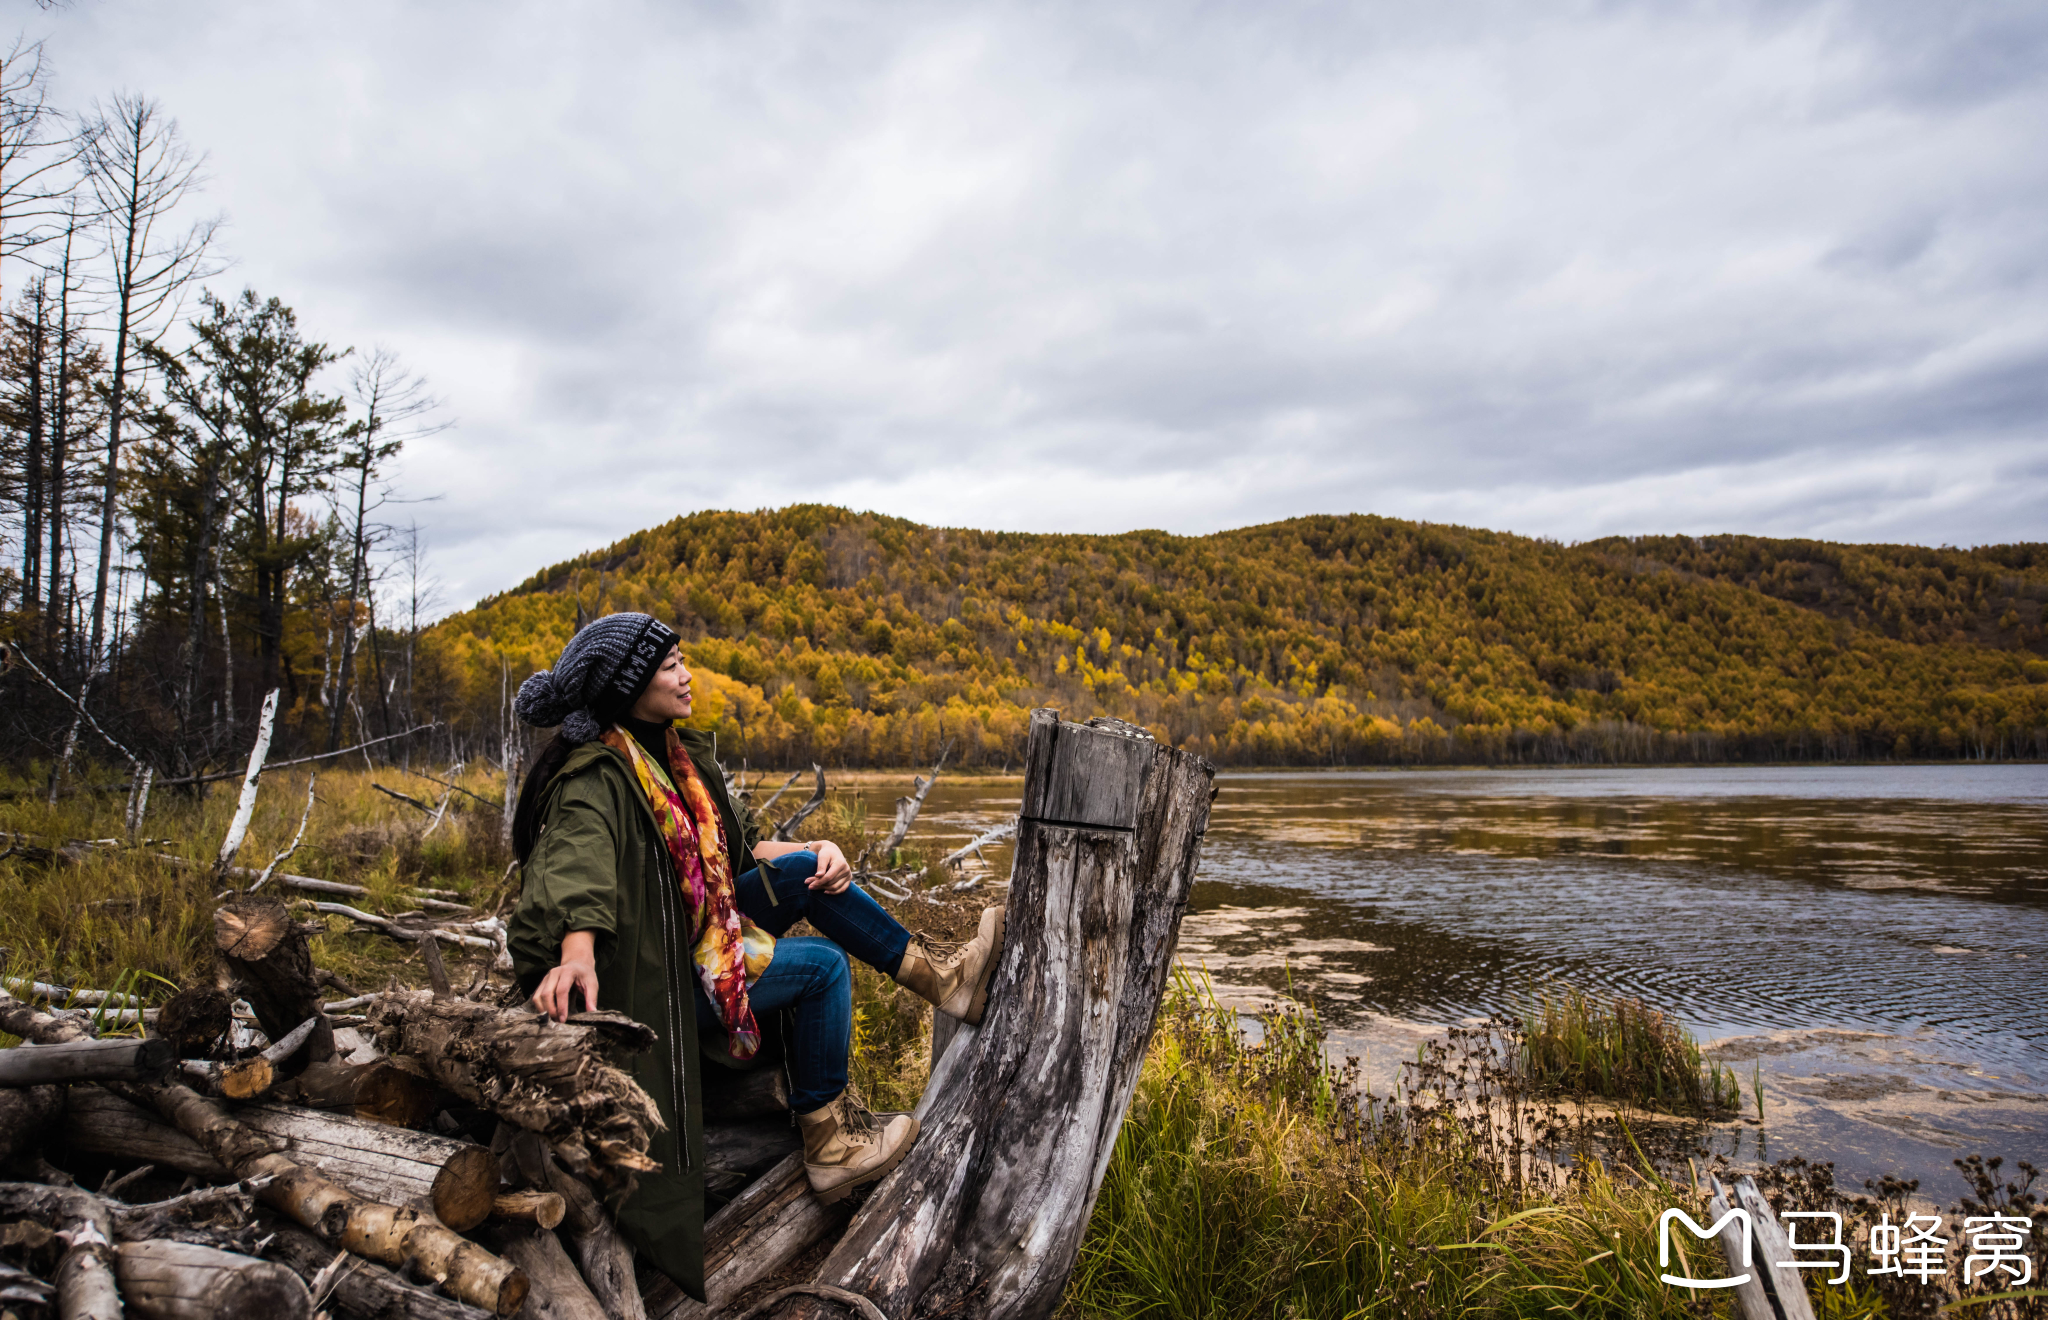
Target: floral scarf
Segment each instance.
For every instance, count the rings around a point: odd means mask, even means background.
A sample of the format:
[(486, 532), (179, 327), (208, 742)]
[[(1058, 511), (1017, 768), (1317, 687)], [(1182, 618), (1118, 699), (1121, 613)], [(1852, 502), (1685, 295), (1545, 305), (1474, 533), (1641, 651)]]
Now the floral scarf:
[(666, 732), (669, 767), (659, 767), (631, 735), (616, 725), (602, 735), (602, 742), (629, 757), (672, 859), (690, 920), (693, 939), (692, 955), (697, 975), (727, 1032), (729, 1053), (735, 1060), (750, 1060), (760, 1045), (760, 1032), (748, 1000), (748, 985), (765, 971), (773, 956), (775, 938), (757, 927), (737, 909), (732, 864), (719, 812), (673, 727)]

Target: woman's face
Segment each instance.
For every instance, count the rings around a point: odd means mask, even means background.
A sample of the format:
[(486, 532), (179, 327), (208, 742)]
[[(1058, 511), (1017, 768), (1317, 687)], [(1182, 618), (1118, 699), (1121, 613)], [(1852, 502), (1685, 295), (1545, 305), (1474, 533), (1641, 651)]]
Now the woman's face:
[(667, 722), (687, 717), (692, 712), (692, 677), (681, 658), (679, 648), (672, 647), (630, 711), (634, 718), (652, 722)]

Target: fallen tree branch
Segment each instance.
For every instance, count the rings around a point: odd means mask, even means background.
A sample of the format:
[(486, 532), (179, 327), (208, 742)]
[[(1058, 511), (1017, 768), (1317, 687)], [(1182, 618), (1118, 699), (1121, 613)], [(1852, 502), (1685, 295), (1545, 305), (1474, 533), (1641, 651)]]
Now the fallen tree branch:
[(115, 1270), (124, 1303), (141, 1316), (156, 1320), (203, 1320), (210, 1317), (228, 1317), (237, 1320), (305, 1320), (312, 1315), (312, 1300), (306, 1285), (295, 1272), (280, 1264), (203, 1245), (179, 1241), (122, 1242), (115, 1250)]
[(310, 774), (308, 784), (306, 806), (297, 830), (289, 845), (282, 851), (275, 855), (246, 892), (256, 892), (271, 880), (281, 865), (296, 853), (304, 837), (315, 800), (315, 786), (318, 774)]
[(80, 700), (67, 692), (36, 664), (23, 647), (17, 644), (4, 647), (6, 660), (17, 660), (26, 666), (34, 675), (66, 701), (102, 739), (123, 756), (138, 772), (146, 767), (146, 763), (104, 730), (92, 716)]
[(250, 1101), (270, 1091), (277, 1078), (277, 1068), (301, 1049), (323, 1021), (323, 1016), (316, 1015), (308, 1018), (284, 1037), (260, 1053), (226, 1068), (219, 1079), (219, 1088), (222, 1095), (231, 1100)]
[(961, 848), (941, 858), (940, 865), (948, 867), (957, 866), (986, 846), (1014, 837), (1017, 831), (1017, 821), (1013, 819), (997, 826), (972, 840)]
[(428, 780), (453, 791), (461, 793), (494, 810), (500, 809), (501, 805), (471, 791), (420, 770), (405, 767), (405, 772)]
[(499, 944), (490, 938), (432, 926), (409, 928), (393, 920), (338, 903), (315, 902), (311, 905), (317, 911), (325, 914), (342, 916), (406, 942), (416, 942), (429, 935), (445, 942), (474, 948), (497, 949)]
[(479, 1320), (485, 1313), (460, 1302), (411, 1285), (382, 1266), (352, 1255), (343, 1268), (329, 1273), (335, 1261), (335, 1250), (308, 1231), (289, 1224), (278, 1228), (265, 1253), (293, 1270), (309, 1284), (326, 1274), (329, 1295), (344, 1315), (372, 1316), (394, 1320)]
[[(327, 760), (346, 755), (383, 743), (403, 738), (440, 727), (437, 721), (398, 733), (387, 735), (334, 751), (306, 756), (263, 765), (259, 773)], [(157, 781), (157, 787), (188, 786), (207, 784), (235, 778), (244, 772), (223, 771), (209, 774)]]
[(370, 786), (375, 790), (385, 795), (415, 808), (425, 814), (432, 815), (433, 809), (423, 802), (411, 796), (376, 783), (372, 782)]
[(452, 799), (452, 792), (445, 792), (434, 810), (430, 822), (422, 832), (420, 836), (422, 840), (431, 835), (444, 821), (449, 803)]

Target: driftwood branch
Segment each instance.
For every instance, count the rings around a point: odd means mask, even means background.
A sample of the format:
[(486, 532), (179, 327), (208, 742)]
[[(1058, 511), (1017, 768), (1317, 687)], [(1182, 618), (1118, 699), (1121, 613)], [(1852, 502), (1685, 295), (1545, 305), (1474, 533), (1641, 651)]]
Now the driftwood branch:
[(781, 787), (765, 801), (758, 810), (764, 816), (797, 781), (802, 775), (802, 770), (793, 771)]
[(1012, 820), (1003, 823), (978, 836), (961, 848), (941, 858), (940, 865), (948, 867), (957, 866), (985, 847), (1015, 836), (1018, 826), (1017, 821)]
[(274, 728), (279, 689), (272, 688), (266, 696), (260, 712), (256, 737), (252, 746), (235, 813), (221, 845), (215, 866), (216, 873), (221, 874), (232, 864), (247, 834), (258, 794), (258, 787)]
[(814, 763), (812, 769), (815, 776), (815, 787), (812, 797), (776, 829), (773, 836), (778, 841), (792, 841), (796, 829), (811, 815), (823, 805), (826, 797), (826, 784), (825, 775), (821, 765)]
[[(913, 777), (913, 794), (897, 799), (895, 806), (895, 817), (891, 830), (875, 851), (883, 858), (889, 858), (909, 834), (931, 788), (939, 775), (953, 742), (949, 738), (943, 745), (929, 777)], [(869, 851), (864, 849), (862, 858), (864, 864)]]

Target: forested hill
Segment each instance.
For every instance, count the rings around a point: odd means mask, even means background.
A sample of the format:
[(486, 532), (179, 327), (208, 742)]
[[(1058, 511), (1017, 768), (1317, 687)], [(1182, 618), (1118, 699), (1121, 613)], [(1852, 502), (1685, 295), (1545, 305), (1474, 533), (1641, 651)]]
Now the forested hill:
[(2048, 663), (2041, 608), (2048, 599), (2048, 547), (2039, 544), (1959, 550), (1720, 537), (1611, 539), (1575, 546), (1499, 533), (1368, 516), (1312, 517), (1209, 535), (1036, 535), (939, 528), (828, 507), (800, 506), (763, 513), (693, 513), (550, 569), (438, 626), (432, 638), (447, 700), (494, 724), (503, 683), (550, 662), (584, 615), (646, 609), (680, 628), (699, 679), (699, 722), (720, 726), (722, 746), (759, 764), (905, 764), (929, 759), (951, 737), (956, 763), (1014, 765), (1029, 708), (1052, 703), (1075, 717), (1113, 713), (1226, 764), (1995, 757), (2048, 755)]

